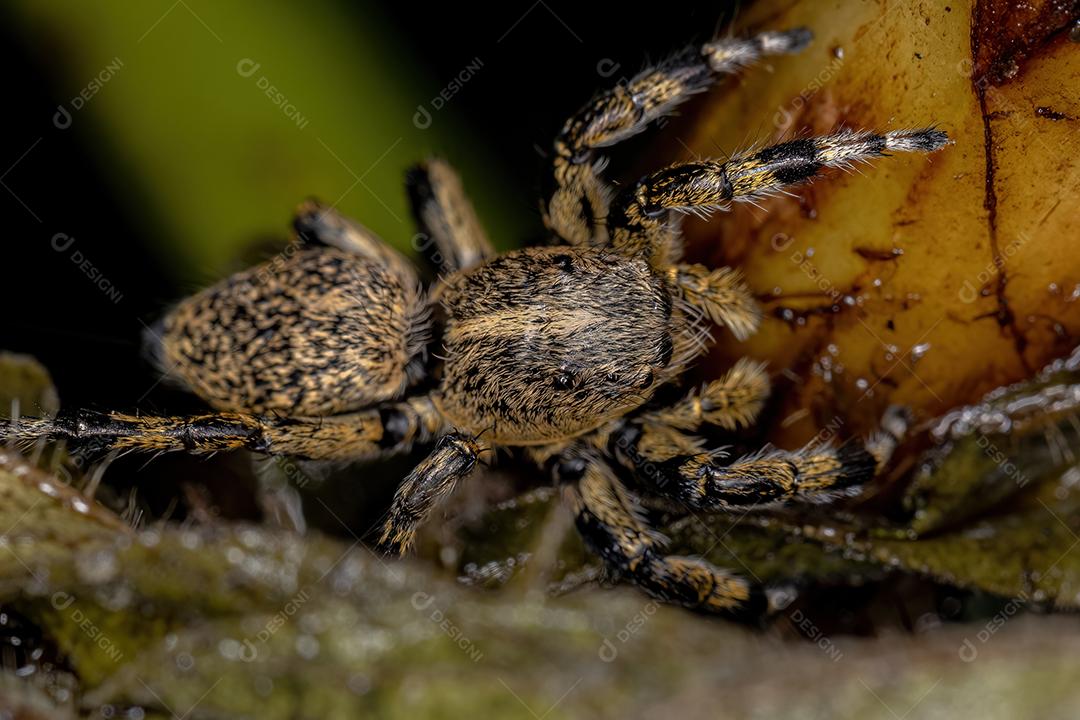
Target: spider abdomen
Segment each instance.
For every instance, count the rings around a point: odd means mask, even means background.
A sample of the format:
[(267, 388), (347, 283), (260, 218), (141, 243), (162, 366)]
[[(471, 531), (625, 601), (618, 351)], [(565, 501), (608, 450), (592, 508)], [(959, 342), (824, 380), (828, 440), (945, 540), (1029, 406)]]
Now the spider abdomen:
[(237, 273), (181, 303), (165, 317), (158, 351), (164, 371), (191, 388), (216, 409), (260, 413), (279, 412), (302, 416), (319, 416), (343, 413), (398, 396), (406, 388), (409, 362), (424, 334), (422, 304), (417, 286), (395, 270), (366, 257), (330, 247), (294, 245), (277, 258)]
[(503, 255), (478, 268), (450, 279), (443, 297), (446, 313), (444, 374), (437, 402), (447, 419), (458, 427), (492, 434), (495, 442), (510, 444), (544, 443), (581, 434), (642, 404), (663, 378), (673, 353), (673, 335), (681, 335), (683, 321), (664, 282), (643, 260), (587, 248), (551, 247), (526, 249)]

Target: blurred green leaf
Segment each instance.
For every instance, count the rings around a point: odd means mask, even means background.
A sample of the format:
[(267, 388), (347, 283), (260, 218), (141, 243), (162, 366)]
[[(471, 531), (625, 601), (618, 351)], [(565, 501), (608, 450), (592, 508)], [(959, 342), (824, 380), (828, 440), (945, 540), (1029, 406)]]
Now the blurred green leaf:
[(424, 78), (374, 7), (347, 13), (343, 3), (321, 0), (302, 4), (251, 0), (215, 3), (204, 0), (157, 0), (140, 3), (17, 0), (9, 6), (43, 66), (56, 74), (56, 94), (71, 100), (63, 104), (70, 126), (59, 129), (42, 117), (42, 133), (80, 132), (111, 177), (117, 197), (128, 197), (138, 225), (160, 236), (160, 249), (182, 280), (196, 284), (221, 276), (253, 238), (285, 235), (293, 208), (307, 196), (317, 196), (360, 220), (398, 248), (408, 251), (415, 231), (405, 201), (403, 174), (408, 165), (436, 152), (458, 165), (495, 243), (504, 247), (524, 234), (523, 218), (510, 217), (502, 208), (514, 207), (498, 177), (498, 163), (456, 118), (452, 100), (433, 114), (428, 129), (413, 124), (416, 109), (462, 68), (450, 68), (446, 77)]

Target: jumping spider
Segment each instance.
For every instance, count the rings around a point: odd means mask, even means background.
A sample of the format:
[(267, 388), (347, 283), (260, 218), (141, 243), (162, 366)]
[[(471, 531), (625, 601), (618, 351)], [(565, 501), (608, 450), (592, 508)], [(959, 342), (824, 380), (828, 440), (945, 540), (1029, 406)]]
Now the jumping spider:
[(370, 460), (430, 442), (435, 447), (396, 491), (381, 539), (387, 550), (402, 552), (439, 502), (470, 474), (482, 453), (495, 447), (519, 447), (561, 486), (587, 544), (613, 568), (659, 599), (711, 611), (758, 614), (766, 604), (761, 588), (699, 559), (666, 555), (619, 474), (633, 475), (647, 491), (697, 510), (734, 510), (792, 501), (817, 502), (856, 490), (886, 464), (904, 424), (898, 421), (866, 441), (810, 446), (795, 452), (772, 449), (731, 461), (705, 449), (694, 433), (707, 424), (731, 431), (753, 423), (770, 389), (767, 375), (760, 363), (740, 360), (722, 377), (664, 407), (652, 398), (659, 387), (674, 383), (709, 343), (711, 322), (744, 339), (759, 326), (759, 310), (736, 270), (681, 263), (680, 213), (723, 209), (807, 181), (825, 167), (843, 167), (894, 151), (934, 152), (948, 139), (936, 129), (873, 132), (845, 130), (737, 154), (726, 161), (679, 162), (615, 193), (599, 176), (604, 164), (596, 153), (640, 132), (718, 79), (766, 55), (797, 52), (809, 44), (811, 32), (800, 29), (718, 40), (671, 58), (598, 96), (567, 121), (553, 144), (553, 190), (544, 203), (544, 222), (558, 244), (494, 254), (453, 170), (433, 159), (409, 171), (407, 181), (417, 220), (442, 253), (444, 276), (425, 292), (412, 265), (365, 228), (312, 201), (301, 206), (295, 220), (296, 240), (280, 257), (236, 274), (181, 302), (162, 320), (155, 347), (161, 367), (212, 406), (216, 412), (187, 418), (76, 411), (53, 418), (26, 419), (0, 432), (20, 441), (54, 437), (100, 450), (210, 452), (235, 449), (318, 460)]

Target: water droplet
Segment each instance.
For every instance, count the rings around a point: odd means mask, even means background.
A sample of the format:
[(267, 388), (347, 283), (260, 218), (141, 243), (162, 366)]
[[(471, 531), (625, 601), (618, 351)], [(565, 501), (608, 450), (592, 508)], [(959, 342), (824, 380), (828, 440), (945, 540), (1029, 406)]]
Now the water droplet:
[(145, 530), (139, 534), (139, 540), (142, 545), (149, 548), (156, 547), (159, 543), (161, 539), (161, 534), (156, 530)]
[(239, 641), (231, 638), (224, 638), (218, 642), (218, 650), (222, 657), (228, 660), (236, 660), (240, 657), (240, 653), (243, 646)]
[(60, 493), (59, 489), (51, 483), (42, 481), (38, 485), (38, 489), (43, 493), (51, 497), (59, 497)]
[(308, 660), (314, 659), (318, 655), (320, 648), (319, 641), (315, 638), (309, 635), (299, 635), (296, 640), (296, 650), (302, 657)]
[(260, 536), (259, 532), (253, 529), (247, 529), (240, 533), (240, 541), (249, 549), (257, 549), (260, 544)]
[(451, 546), (444, 546), (440, 548), (439, 555), (440, 560), (444, 567), (454, 567), (457, 563), (459, 553), (458, 553), (457, 549)]
[(195, 665), (195, 658), (188, 653), (185, 652), (178, 654), (175, 661), (178, 668), (183, 671), (190, 671)]
[(348, 679), (347, 684), (350, 691), (358, 695), (364, 695), (371, 691), (372, 687), (371, 681), (367, 676), (360, 674), (354, 674)]
[(81, 580), (90, 584), (102, 584), (110, 581), (116, 577), (119, 572), (119, 563), (114, 553), (110, 550), (100, 550), (93, 552), (79, 555), (76, 559), (76, 570)]
[(273, 690), (273, 682), (271, 678), (264, 676), (260, 676), (254, 679), (254, 685), (256, 693), (262, 697), (269, 697)]

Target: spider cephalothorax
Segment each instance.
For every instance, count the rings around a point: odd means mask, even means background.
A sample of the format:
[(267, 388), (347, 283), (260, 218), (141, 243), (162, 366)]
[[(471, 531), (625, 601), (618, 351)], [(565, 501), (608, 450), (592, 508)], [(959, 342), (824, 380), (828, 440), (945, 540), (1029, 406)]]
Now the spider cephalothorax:
[(457, 278), (441, 297), (447, 319), (443, 339), (445, 358), (442, 383), (434, 401), (445, 418), (456, 427), (476, 435), (488, 428), (491, 442), (510, 445), (529, 445), (555, 442), (585, 433), (640, 406), (658, 386), (676, 376), (695, 347), (692, 321), (678, 304), (670, 286), (644, 260), (587, 248), (538, 247), (507, 254)]
[(568, 121), (554, 143), (553, 191), (544, 202), (544, 218), (556, 244), (495, 255), (451, 168), (435, 159), (409, 171), (408, 184), (417, 220), (438, 246), (444, 276), (425, 292), (412, 265), (361, 226), (311, 201), (298, 210), (296, 241), (277, 258), (235, 275), (180, 303), (163, 319), (154, 344), (162, 370), (200, 395), (216, 412), (188, 418), (82, 412), (22, 421), (0, 432), (16, 439), (61, 438), (98, 449), (209, 452), (236, 448), (320, 460), (367, 460), (433, 441), (434, 450), (400, 485), (381, 540), (393, 552), (407, 548), (418, 526), (491, 447), (520, 447), (561, 485), (585, 539), (611, 566), (659, 598), (706, 610), (758, 613), (764, 601), (760, 588), (697, 559), (665, 555), (622, 480), (631, 474), (641, 488), (691, 508), (727, 510), (794, 501), (818, 501), (854, 490), (882, 468), (905, 425), (896, 413), (872, 439), (786, 451), (771, 450), (732, 461), (708, 450), (695, 433), (705, 425), (733, 430), (753, 423), (770, 389), (763, 365), (743, 360), (705, 387), (667, 405), (653, 398), (708, 346), (710, 321), (742, 338), (756, 330), (760, 313), (735, 271), (682, 263), (678, 212), (705, 212), (805, 182), (827, 167), (843, 167), (894, 151), (933, 151), (945, 145), (946, 134), (933, 129), (876, 133), (849, 130), (794, 140), (720, 160), (675, 164), (613, 194), (602, 180), (596, 151), (636, 134), (721, 76), (768, 54), (799, 51), (811, 40), (801, 29), (712, 42), (667, 61), (600, 95)]

